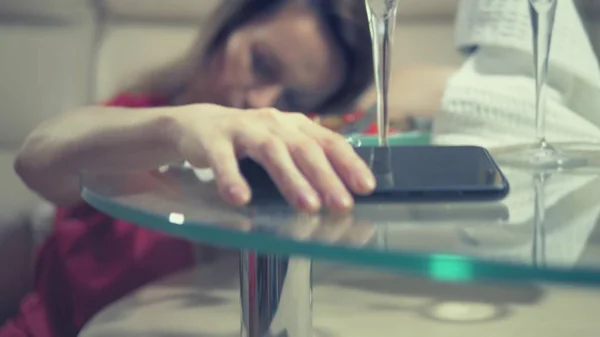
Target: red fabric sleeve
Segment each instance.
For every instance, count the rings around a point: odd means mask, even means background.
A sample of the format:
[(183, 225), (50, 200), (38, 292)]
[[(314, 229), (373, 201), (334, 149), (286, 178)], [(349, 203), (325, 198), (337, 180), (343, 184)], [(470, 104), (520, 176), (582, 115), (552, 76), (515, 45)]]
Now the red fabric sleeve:
[[(83, 325), (105, 307), (143, 285), (169, 274), (189, 267), (194, 264), (194, 250), (191, 244), (103, 214), (84, 202), (75, 207), (58, 209), (55, 216), (54, 231), (41, 248), (36, 262), (35, 291), (22, 302), (20, 316), (10, 322), (0, 329), (0, 337), (32, 336), (37, 337), (76, 337)], [(136, 108), (159, 106), (161, 101), (148, 97), (127, 94), (119, 95), (106, 105)]]

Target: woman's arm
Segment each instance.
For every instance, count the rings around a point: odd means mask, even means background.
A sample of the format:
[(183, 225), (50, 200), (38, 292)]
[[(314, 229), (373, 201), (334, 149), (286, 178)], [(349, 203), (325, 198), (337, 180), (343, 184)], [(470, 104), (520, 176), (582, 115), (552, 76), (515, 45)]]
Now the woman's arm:
[[(457, 68), (452, 66), (434, 65), (416, 65), (396, 69), (392, 74), (390, 86), (389, 99), (390, 118), (392, 124), (404, 124), (405, 120), (410, 117), (432, 117), (439, 110), (442, 100), (448, 79), (453, 75)], [(366, 110), (375, 105), (376, 99), (376, 92), (373, 87), (358, 103), (359, 110)]]
[(18, 153), (15, 163), (15, 170), (27, 186), (49, 201), (59, 205), (70, 205), (79, 201), (78, 172), (91, 170), (99, 171), (153, 168), (179, 158), (170, 133), (174, 123), (167, 110), (159, 108), (151, 109), (137, 109), (94, 107), (89, 107), (65, 114), (46, 122), (35, 129), (26, 140)]
[(251, 198), (250, 188), (240, 171), (237, 156), (241, 154), (254, 160), (264, 167), (289, 203), (301, 209), (315, 211), (324, 206), (331, 209), (346, 210), (353, 206), (352, 193), (368, 194), (375, 188), (375, 179), (366, 164), (356, 153), (343, 137), (314, 123), (302, 114), (282, 113), (274, 109), (243, 110), (207, 104), (200, 104), (170, 108), (134, 109), (89, 107), (58, 117), (38, 127), (26, 141), (15, 162), (15, 169), (29, 187), (51, 202), (63, 205), (71, 205), (79, 200), (79, 189), (77, 176), (80, 171), (92, 171), (97, 172), (153, 169), (176, 160), (186, 160), (196, 167), (209, 167), (213, 169), (219, 191), (224, 199), (236, 205), (246, 204)]

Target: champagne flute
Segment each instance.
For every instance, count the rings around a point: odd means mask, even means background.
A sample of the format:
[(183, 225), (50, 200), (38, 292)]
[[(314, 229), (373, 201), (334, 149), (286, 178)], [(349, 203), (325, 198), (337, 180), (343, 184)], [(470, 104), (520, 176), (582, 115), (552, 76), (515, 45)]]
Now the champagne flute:
[(393, 39), (395, 27), (398, 0), (365, 0), (372, 40), (373, 57), (377, 98), (377, 110), (378, 140), (379, 146), (389, 146), (389, 124), (388, 101), (388, 91), (390, 76), (390, 65)]
[(546, 115), (546, 91), (548, 72), (548, 66), (558, 0), (523, 0), (528, 2), (533, 38), (533, 59), (535, 82), (535, 143), (525, 148), (514, 149), (500, 154), (498, 160), (507, 164), (535, 169), (547, 170), (585, 167), (588, 163), (587, 157), (579, 156), (571, 156), (562, 151), (557, 149), (547, 142), (545, 129)]

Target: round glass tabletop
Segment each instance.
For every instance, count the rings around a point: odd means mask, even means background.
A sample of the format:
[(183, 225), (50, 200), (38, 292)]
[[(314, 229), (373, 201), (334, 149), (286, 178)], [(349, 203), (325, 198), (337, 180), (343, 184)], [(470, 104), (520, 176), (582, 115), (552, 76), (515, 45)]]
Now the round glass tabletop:
[(511, 194), (501, 202), (416, 204), (406, 203), (357, 204), (353, 212), (348, 214), (300, 214), (283, 203), (255, 204), (241, 208), (232, 207), (220, 200), (209, 170), (197, 170), (182, 164), (160, 168), (155, 172), (132, 172), (124, 174), (82, 174), (82, 196), (92, 206), (110, 215), (155, 230), (192, 241), (274, 255), (296, 255), (419, 274), (438, 280), (461, 282), (485, 279), (528, 280), (542, 280), (573, 283), (600, 284), (600, 234), (594, 234), (600, 211), (600, 174), (576, 172), (538, 175), (516, 169), (502, 168), (511, 184)]

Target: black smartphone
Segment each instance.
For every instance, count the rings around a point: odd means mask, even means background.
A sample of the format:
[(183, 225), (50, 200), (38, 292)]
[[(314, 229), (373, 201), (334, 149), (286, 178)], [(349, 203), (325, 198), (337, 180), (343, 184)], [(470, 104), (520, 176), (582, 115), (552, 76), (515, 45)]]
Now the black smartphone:
[[(359, 147), (354, 149), (370, 167), (377, 178), (377, 189), (369, 196), (356, 196), (357, 201), (366, 202), (437, 202), (482, 201), (500, 200), (508, 195), (509, 183), (489, 152), (485, 148), (474, 146), (399, 146), (395, 147)], [(251, 159), (245, 159), (240, 162), (240, 170), (250, 185), (255, 199), (266, 199), (281, 198), (276, 187), (262, 167)]]

